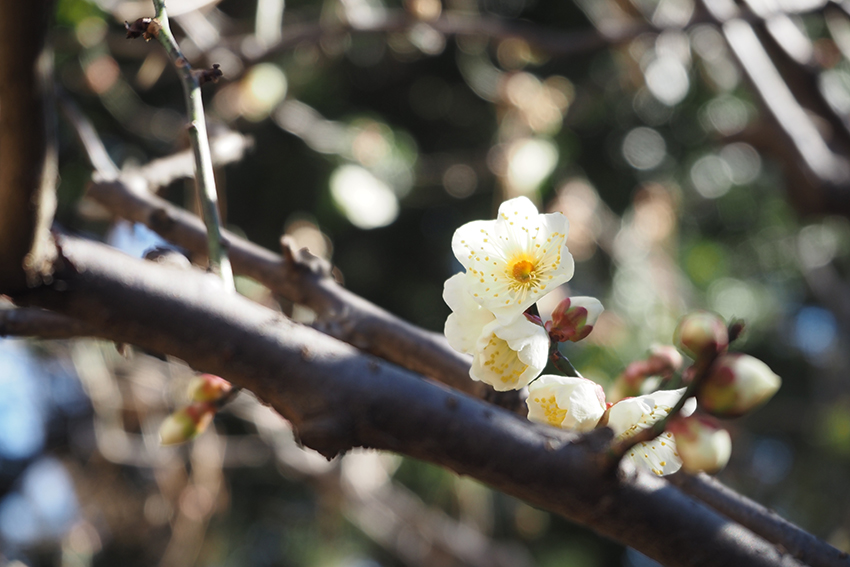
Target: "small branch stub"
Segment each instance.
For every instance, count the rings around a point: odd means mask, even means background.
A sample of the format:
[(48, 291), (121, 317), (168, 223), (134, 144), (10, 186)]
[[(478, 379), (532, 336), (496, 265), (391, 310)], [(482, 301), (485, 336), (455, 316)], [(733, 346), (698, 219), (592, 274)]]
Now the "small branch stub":
[(160, 23), (155, 19), (148, 17), (140, 18), (131, 23), (125, 21), (126, 39), (134, 39), (142, 37), (147, 41), (149, 41), (157, 36), (161, 28)]
[(224, 75), (220, 68), (220, 64), (215, 63), (211, 69), (207, 69), (196, 71), (197, 79), (199, 86), (209, 82), (216, 83)]

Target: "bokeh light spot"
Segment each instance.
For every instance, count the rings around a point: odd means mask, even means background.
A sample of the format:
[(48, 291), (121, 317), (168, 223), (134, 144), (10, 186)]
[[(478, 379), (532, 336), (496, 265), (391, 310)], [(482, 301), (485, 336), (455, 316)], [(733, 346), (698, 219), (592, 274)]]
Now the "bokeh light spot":
[(396, 219), (399, 209), (397, 199), (393, 191), (383, 182), (378, 179), (367, 170), (359, 166), (351, 165), (343, 165), (333, 172), (330, 178), (330, 188), (333, 199), (351, 223), (362, 229), (372, 229), (388, 225)]
[(820, 307), (809, 306), (801, 308), (795, 317), (794, 330), (794, 342), (799, 349), (809, 356), (816, 357), (823, 354), (833, 346), (837, 337), (837, 321), (832, 313)]
[(625, 136), (622, 146), (623, 157), (633, 167), (640, 170), (648, 170), (657, 167), (664, 159), (666, 155), (666, 145), (663, 137), (656, 130), (645, 127), (639, 127), (632, 130)]

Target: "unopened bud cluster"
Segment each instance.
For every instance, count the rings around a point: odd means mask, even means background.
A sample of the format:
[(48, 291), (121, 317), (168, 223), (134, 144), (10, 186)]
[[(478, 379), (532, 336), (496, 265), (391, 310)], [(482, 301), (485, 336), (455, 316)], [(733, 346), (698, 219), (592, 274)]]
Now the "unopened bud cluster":
[[(695, 394), (701, 411), (718, 418), (731, 418), (743, 416), (762, 405), (774, 395), (781, 385), (781, 380), (764, 362), (745, 354), (727, 352), (729, 337), (726, 324), (718, 315), (700, 310), (685, 316), (679, 324), (674, 334), (674, 341), (681, 350), (694, 359), (694, 371), (689, 378), (694, 380), (696, 374), (703, 372)], [(716, 472), (725, 466), (731, 452), (731, 440), (729, 434), (713, 419), (707, 416), (694, 416), (687, 419), (674, 420), (667, 429), (674, 434), (685, 469), (691, 472), (699, 471)]]

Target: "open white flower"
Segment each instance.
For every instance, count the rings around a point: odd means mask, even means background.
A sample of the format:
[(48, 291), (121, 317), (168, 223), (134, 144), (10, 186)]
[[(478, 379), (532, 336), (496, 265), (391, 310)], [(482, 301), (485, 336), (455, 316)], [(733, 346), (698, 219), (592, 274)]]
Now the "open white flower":
[(554, 426), (579, 431), (588, 431), (594, 429), (603, 415), (606, 408), (604, 391), (602, 387), (589, 379), (554, 375), (543, 375), (529, 386), (529, 395), (526, 402), (529, 410), (527, 419), (540, 423), (547, 423)]
[(456, 350), (474, 355), (469, 375), (474, 379), (489, 384), (499, 391), (520, 389), (537, 377), (546, 365), (550, 341), (544, 328), (529, 321), (522, 314), (508, 324), (501, 324), (490, 312), (478, 305), (467, 291), (464, 274), (457, 274), (445, 282), (443, 297), (453, 312), (446, 321), (445, 334), (450, 345)]
[[(618, 440), (626, 439), (649, 427), (666, 416), (678, 402), (685, 391), (685, 387), (677, 390), (658, 391), (651, 394), (622, 400), (614, 404), (609, 411), (608, 425), (613, 431)], [(660, 476), (676, 473), (683, 464), (678, 454), (672, 433), (666, 432), (648, 442), (642, 442), (631, 448), (624, 458), (632, 460), (637, 466), (649, 470)], [(682, 410), (681, 415), (690, 415), (695, 410), (696, 402), (693, 398), (688, 400)]]
[(524, 387), (541, 373), (546, 365), (550, 343), (548, 335), (544, 328), (529, 321), (523, 315), (508, 325), (502, 325), (497, 319), (483, 328), (473, 352), (473, 364), (470, 370), (470, 376), (474, 379), (489, 384), (498, 391), (516, 390)]
[(571, 278), (574, 270), (574, 261), (566, 246), (568, 222), (562, 213), (539, 214), (535, 206), (525, 196), (502, 202), (497, 219), (492, 221), (473, 221), (458, 228), (453, 237), (452, 248), (456, 257), (467, 270), (466, 274), (468, 289), (478, 303), (491, 312), (503, 323), (508, 323), (548, 292)]

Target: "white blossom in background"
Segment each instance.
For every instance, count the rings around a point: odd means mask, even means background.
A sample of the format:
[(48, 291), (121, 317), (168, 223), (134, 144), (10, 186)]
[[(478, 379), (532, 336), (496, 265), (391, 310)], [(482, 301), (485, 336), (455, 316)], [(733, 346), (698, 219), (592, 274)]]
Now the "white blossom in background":
[(492, 313), (502, 324), (508, 324), (546, 293), (570, 279), (574, 270), (574, 261), (566, 246), (568, 222), (562, 213), (539, 214), (535, 206), (525, 196), (502, 202), (496, 221), (472, 221), (457, 229), (453, 237), (452, 248), (455, 255), (466, 270), (466, 283), (471, 294), (480, 305)]
[(528, 419), (535, 422), (544, 423), (569, 430), (586, 431), (594, 429), (604, 414), (606, 407), (604, 391), (601, 386), (590, 380), (583, 378), (552, 375), (543, 375), (529, 386), (529, 395), (526, 402), (529, 410)]
[(457, 274), (445, 282), (443, 298), (453, 311), (445, 324), (445, 334), (450, 345), (457, 351), (474, 355), (470, 375), (473, 379), (487, 383), (499, 391), (520, 389), (537, 377), (546, 365), (550, 343), (545, 329), (529, 321), (522, 314), (506, 325), (501, 324), (490, 312), (478, 305), (466, 288), (464, 274)]
[[(666, 416), (678, 402), (686, 389), (682, 388), (677, 390), (658, 391), (650, 394), (622, 400), (614, 404), (609, 410), (608, 425), (614, 432), (617, 441), (626, 439), (649, 427)], [(647, 469), (660, 476), (671, 474), (679, 470), (682, 465), (672, 433), (664, 432), (653, 440), (637, 444), (626, 453), (624, 459), (632, 460), (637, 467)], [(690, 398), (682, 409), (681, 415), (688, 416), (695, 410), (696, 401)]]

